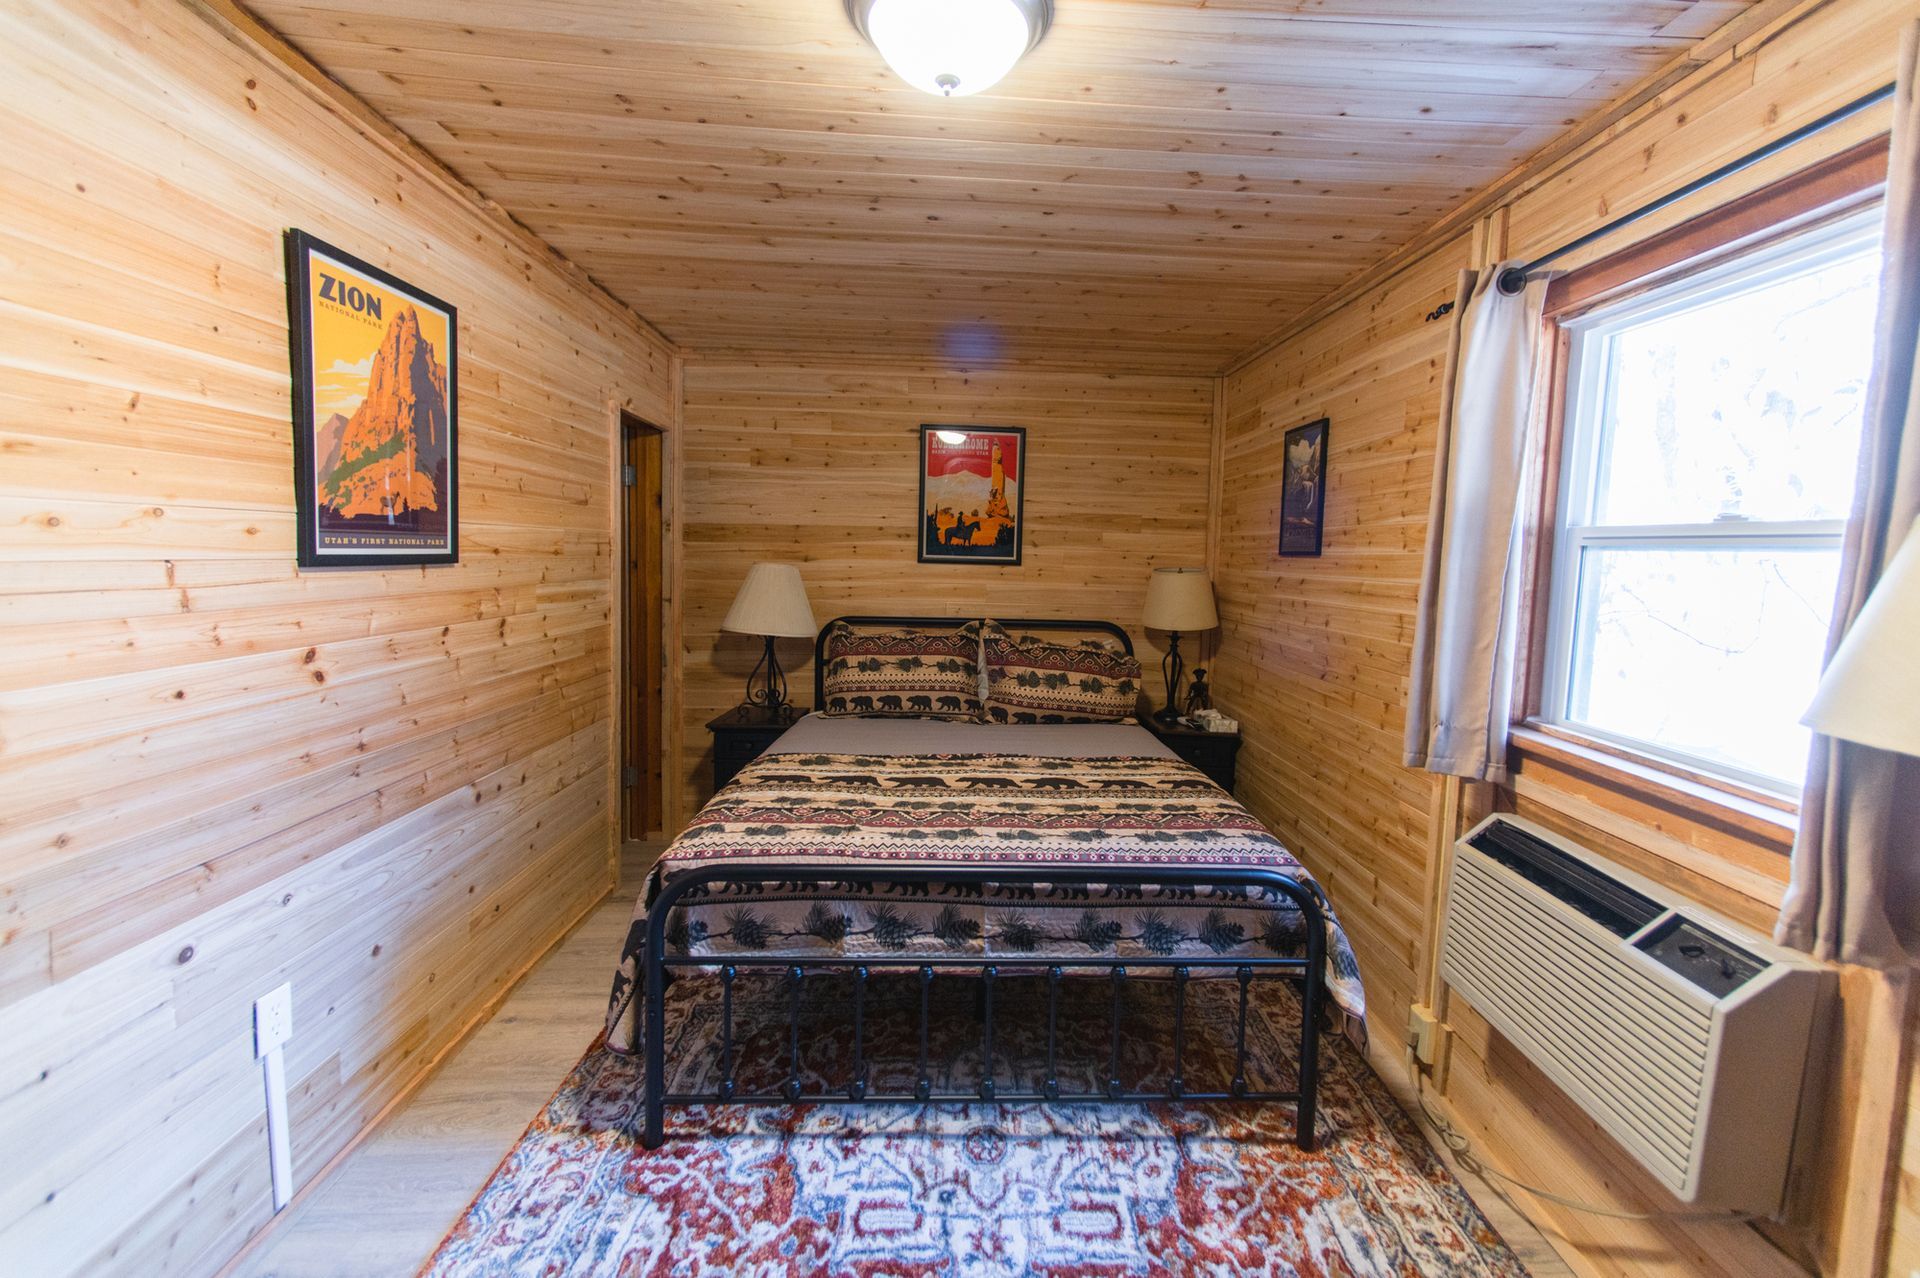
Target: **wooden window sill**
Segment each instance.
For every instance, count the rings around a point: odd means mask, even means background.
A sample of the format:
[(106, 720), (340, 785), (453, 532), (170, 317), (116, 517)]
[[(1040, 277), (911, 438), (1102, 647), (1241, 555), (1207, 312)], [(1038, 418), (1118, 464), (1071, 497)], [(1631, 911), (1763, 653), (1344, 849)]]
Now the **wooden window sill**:
[(1778, 795), (1754, 796), (1679, 773), (1662, 760), (1660, 767), (1611, 745), (1587, 741), (1557, 726), (1531, 723), (1513, 729), (1508, 794), (1522, 816), (1542, 808), (1599, 836), (1598, 851), (1622, 856), (1631, 848), (1628, 865), (1764, 931), (1780, 901), (1797, 826), (1797, 813)]
[(1521, 768), (1529, 755), (1582, 771), (1619, 790), (1711, 822), (1744, 830), (1763, 840), (1791, 846), (1798, 824), (1798, 804), (1793, 800), (1719, 779), (1710, 780), (1661, 760), (1609, 742), (1598, 741), (1561, 727), (1530, 721), (1513, 729), (1510, 737)]

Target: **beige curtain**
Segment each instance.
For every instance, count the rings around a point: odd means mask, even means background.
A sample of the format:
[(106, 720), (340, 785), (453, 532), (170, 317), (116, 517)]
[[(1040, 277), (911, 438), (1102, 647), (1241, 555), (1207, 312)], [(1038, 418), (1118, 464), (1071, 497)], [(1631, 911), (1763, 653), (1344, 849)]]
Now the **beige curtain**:
[[(1920, 759), (1816, 736), (1803, 796), (1791, 876), (1775, 939), (1822, 958), (1887, 968), (1920, 960)], [(1831, 657), (1920, 510), (1920, 388), (1914, 373), (1920, 350), (1920, 104), (1916, 104), (1916, 59), (1920, 57), (1920, 23), (1905, 32), (1899, 67), (1885, 213), (1885, 250), (1873, 369), (1865, 413), (1855, 516), (1848, 527), (1828, 653)]]
[(1482, 273), (1464, 272), (1442, 391), (1440, 433), (1417, 618), (1404, 753), (1406, 765), (1473, 779), (1504, 781), (1523, 588), (1523, 522), (1530, 512), (1521, 490), (1538, 458), (1539, 415), (1535, 410), (1546, 281), (1538, 278), (1510, 297), (1496, 286), (1505, 262)]

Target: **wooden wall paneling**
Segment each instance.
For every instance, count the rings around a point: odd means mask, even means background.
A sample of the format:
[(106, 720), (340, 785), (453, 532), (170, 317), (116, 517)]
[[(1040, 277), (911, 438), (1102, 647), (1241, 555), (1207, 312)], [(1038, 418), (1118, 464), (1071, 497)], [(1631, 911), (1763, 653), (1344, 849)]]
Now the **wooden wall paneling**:
[[(653, 330), (228, 5), (14, 5), (0, 21), (0, 445), (0, 1044), (0, 1141), (12, 1161), (0, 1197), (0, 1253), (33, 1274), (210, 1274), (269, 1219), (260, 1076), (250, 1043), (251, 999), (292, 979), (296, 1027), (289, 1051), (296, 1179), (310, 1186), (612, 881), (612, 470), (609, 405), (677, 424), (675, 354)], [(452, 300), (460, 307), (462, 563), (429, 569), (302, 573), (295, 568), (281, 231), (300, 225)]]
[[(1425, 776), (1400, 768), (1400, 706), (1410, 653), (1446, 326), (1422, 318), (1452, 293), (1467, 250), (1463, 241), (1288, 348), (1289, 360), (1265, 362), (1227, 380), (1218, 581), (1223, 627), (1216, 671), (1217, 698), (1245, 727), (1239, 793), (1325, 881), (1360, 950), (1374, 1010), (1389, 1041), (1398, 1041), (1417, 980), (1430, 784)], [(1279, 559), (1276, 550), (1281, 436), (1287, 428), (1323, 415), (1331, 418), (1325, 552), (1318, 559)]]
[[(1213, 386), (1209, 378), (1105, 375), (1011, 368), (976, 369), (878, 363), (794, 363), (771, 360), (755, 363), (690, 362), (684, 372), (683, 536), (686, 767), (679, 781), (689, 808), (705, 798), (711, 781), (703, 723), (739, 700), (759, 644), (716, 629), (750, 563), (759, 559), (798, 562), (818, 621), (849, 613), (1098, 617), (1129, 626), (1147, 670), (1148, 696), (1159, 700), (1156, 639), (1137, 624), (1151, 568), (1205, 564)], [(916, 563), (918, 426), (923, 423), (1025, 426), (1029, 432), (1023, 563), (1016, 568)], [(811, 643), (782, 641), (781, 654), (802, 705), (812, 701)]]
[[(1374, 1030), (1390, 1047), (1403, 1042), (1405, 1012), (1433, 958), (1420, 952), (1426, 848), (1460, 821), (1435, 809), (1441, 786), (1399, 765), (1406, 676), (1447, 327), (1423, 315), (1452, 296), (1452, 275), (1470, 261), (1537, 254), (1888, 79), (1899, 27), (1920, 13), (1905, 0), (1832, 0), (1771, 6), (1764, 22), (1536, 169), (1517, 172), (1482, 210), (1485, 231), (1456, 222), (1308, 316), (1278, 344), (1228, 373), (1218, 576), (1226, 638), (1215, 671), (1219, 702), (1246, 725), (1240, 794), (1327, 882), (1366, 971)], [(1758, 1230), (1685, 1220), (1613, 1221), (1529, 1199), (1529, 1210), (1583, 1272), (1608, 1275), (1793, 1272), (1799, 1260), (1835, 1274), (1860, 1273), (1870, 1157), (1854, 1157), (1856, 1116), (1878, 1113), (1859, 1064), (1870, 1040), (1864, 982), (1848, 979), (1826, 1069), (1836, 1082), (1822, 1103), (1826, 1134), (1805, 1154), (1786, 1226)], [(1504, 803), (1574, 834), (1749, 925), (1769, 928), (1785, 870), (1786, 832), (1760, 819), (1710, 824), (1646, 795), (1619, 802), (1570, 761), (1529, 755)], [(1631, 1211), (1678, 1209), (1461, 1001), (1440, 990), (1455, 1036), (1442, 1099), (1495, 1163), (1540, 1184)], [(1273, 553), (1281, 431), (1325, 413), (1333, 419), (1326, 554), (1319, 560), (1279, 560)], [(1878, 112), (1748, 173), (1689, 208), (1637, 228), (1608, 249), (1849, 146), (1885, 124)]]
[(1920, 1059), (1920, 999), (1915, 999), (1910, 987), (1906, 996), (1909, 1007), (1906, 1056), (1907, 1079), (1898, 1121), (1901, 1134), (1900, 1151), (1894, 1181), (1894, 1200), (1886, 1264), (1888, 1274), (1907, 1276), (1920, 1271), (1920, 1117), (1920, 1067), (1914, 1063)]
[(1133, 372), (1212, 373), (1308, 306), (1657, 69), (1709, 47), (1751, 0), (1601, 0), (1578, 7), (1438, 0), (1416, 5), (1191, 4), (1185, 0), (1112, 0), (1060, 6), (1053, 32), (992, 93), (942, 102), (900, 83), (832, 5), (740, 0), (573, 6), (561, 17), (522, 5), (488, 4), (453, 15), (424, 0), (257, 0), (258, 11), (345, 83), (693, 350), (731, 358), (773, 351), (832, 362), (855, 350), (945, 359), (958, 329), (1016, 361)]
[(1231, 375), (1273, 354), (1285, 344), (1348, 305), (1351, 299), (1382, 285), (1460, 235), (1480, 233), (1486, 220), (1559, 171), (1560, 167), (1663, 108), (1675, 87), (1698, 75), (1702, 67), (1732, 63), (1735, 51), (1760, 42), (1834, 0), (1762, 0), (1734, 15), (1646, 77), (1607, 108), (1561, 132), (1496, 181), (1481, 188), (1437, 222), (1346, 280), (1337, 288), (1291, 315), (1265, 338), (1221, 369)]
[[(1846, 1008), (1865, 1010), (1842, 1020), (1841, 1033), (1850, 1033), (1846, 1050), (1829, 1063), (1831, 1069), (1847, 1071), (1829, 1091), (1824, 1130), (1836, 1133), (1841, 1127), (1841, 1111), (1854, 1122), (1854, 1135), (1841, 1157), (1807, 1161), (1801, 1172), (1803, 1197), (1841, 1217), (1833, 1264), (1837, 1272), (1912, 1273), (1914, 1245), (1913, 1150), (1915, 1119), (1913, 1080), (1915, 1069), (1914, 971), (1881, 973), (1846, 968), (1842, 981), (1852, 989), (1843, 997)], [(1844, 1192), (1836, 1192), (1835, 1180), (1845, 1182)]]

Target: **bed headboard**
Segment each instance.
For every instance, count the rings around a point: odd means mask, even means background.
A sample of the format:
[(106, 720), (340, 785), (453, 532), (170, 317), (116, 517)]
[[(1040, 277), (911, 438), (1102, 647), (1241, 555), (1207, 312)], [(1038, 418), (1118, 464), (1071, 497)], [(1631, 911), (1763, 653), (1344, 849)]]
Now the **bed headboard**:
[[(953, 629), (986, 618), (974, 617), (948, 617), (849, 615), (830, 619), (817, 633), (815, 647), (813, 707), (817, 709), (824, 705), (825, 648), (828, 632), (837, 624), (843, 622), (855, 627), (889, 627), (899, 629)], [(994, 617), (994, 621), (1009, 631), (1094, 632), (1114, 638), (1129, 656), (1134, 654), (1132, 639), (1123, 627), (1108, 621), (1084, 619), (1041, 619)]]

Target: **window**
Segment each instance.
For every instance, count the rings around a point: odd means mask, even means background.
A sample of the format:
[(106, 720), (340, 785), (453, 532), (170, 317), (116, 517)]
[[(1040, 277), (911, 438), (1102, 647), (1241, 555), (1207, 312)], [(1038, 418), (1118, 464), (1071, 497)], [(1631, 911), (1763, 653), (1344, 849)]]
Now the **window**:
[(1544, 721), (1698, 770), (1783, 794), (1798, 791), (1810, 737), (1798, 722), (1817, 684), (1836, 586), (1841, 542), (1853, 492), (1878, 292), (1880, 215), (1875, 209), (1767, 245), (1720, 264), (1562, 319), (1566, 396), (1539, 709)]

